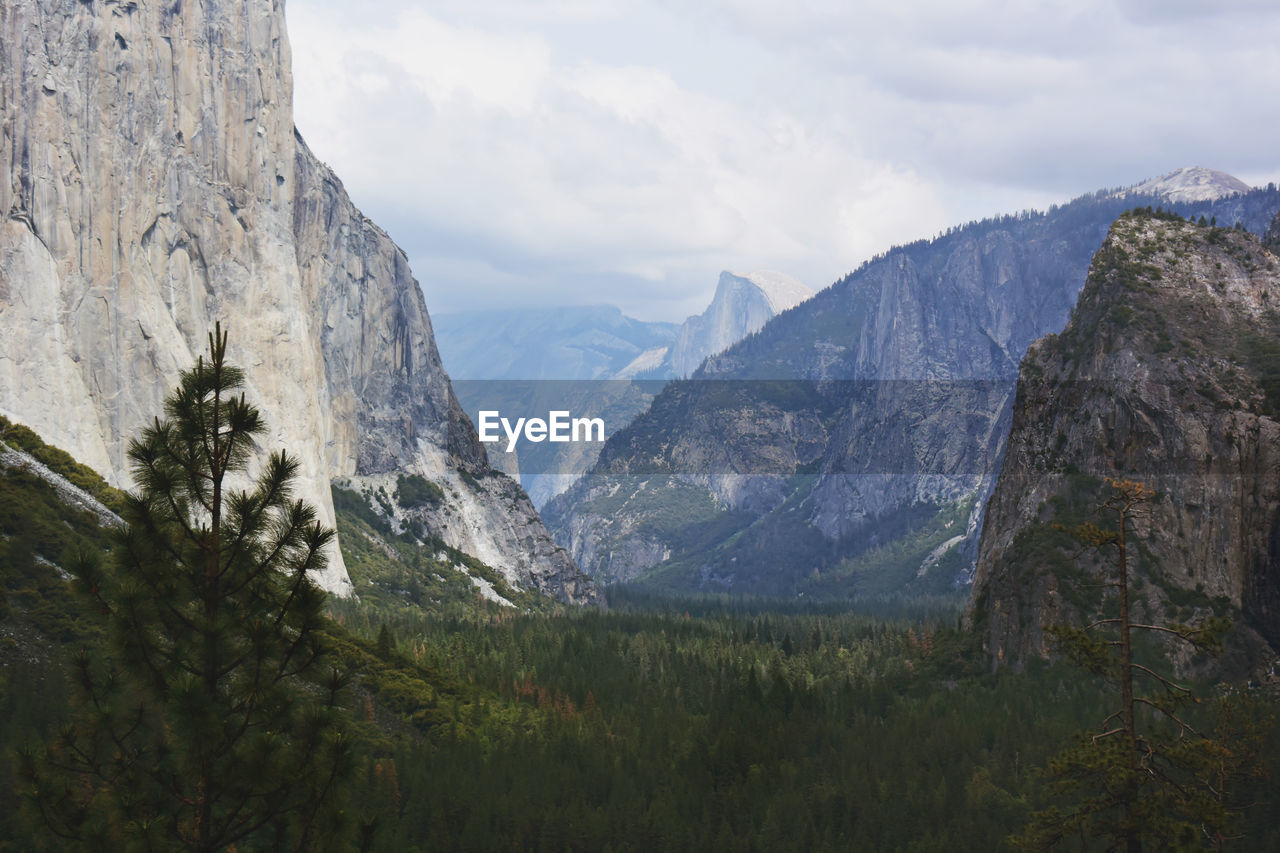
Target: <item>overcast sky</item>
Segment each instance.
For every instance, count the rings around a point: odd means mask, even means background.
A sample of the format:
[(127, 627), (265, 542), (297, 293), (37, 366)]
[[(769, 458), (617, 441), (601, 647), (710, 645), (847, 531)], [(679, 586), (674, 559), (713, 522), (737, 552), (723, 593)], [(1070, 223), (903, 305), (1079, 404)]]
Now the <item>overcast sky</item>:
[(405, 249), (433, 313), (479, 308), (612, 303), (643, 319), (679, 320), (708, 303), (720, 270), (781, 269), (820, 290), (873, 254), (973, 218), (1049, 205), (1097, 188), (1132, 184), (1180, 166), (1202, 165), (1225, 170), (1254, 185), (1280, 179), (1280, 4), (1270, 0), (973, 0), (854, 2), (847, 0), (380, 0), (377, 6), (340, 0), (288, 0), (287, 15), (293, 53), (296, 125), (317, 155), (333, 167), (358, 205)]

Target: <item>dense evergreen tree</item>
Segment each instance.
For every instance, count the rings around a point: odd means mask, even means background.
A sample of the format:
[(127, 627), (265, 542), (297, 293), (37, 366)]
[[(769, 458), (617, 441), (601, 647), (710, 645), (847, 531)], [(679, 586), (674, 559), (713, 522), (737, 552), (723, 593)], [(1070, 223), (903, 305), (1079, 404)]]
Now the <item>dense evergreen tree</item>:
[(339, 790), (351, 762), (339, 696), (343, 679), (327, 662), (321, 635), (323, 595), (309, 575), (323, 566), (333, 535), (307, 503), (290, 498), (298, 463), (284, 452), (275, 452), (246, 491), (231, 488), (236, 479), (246, 483), (255, 440), (265, 429), (261, 415), (240, 392), (243, 372), (225, 363), (227, 336), (218, 328), (210, 337), (209, 358), (201, 357), (166, 402), (166, 420), (157, 419), (129, 449), (138, 490), (128, 497), (123, 516), (126, 522), (104, 565), (87, 555), (73, 566), (83, 598), (102, 615), (110, 642), (102, 655), (81, 654), (74, 670), (81, 697), (72, 723), (38, 753), (27, 753), (22, 764), (31, 807), (58, 840), (57, 847), (214, 850), (310, 850), (328, 847), (342, 838)]

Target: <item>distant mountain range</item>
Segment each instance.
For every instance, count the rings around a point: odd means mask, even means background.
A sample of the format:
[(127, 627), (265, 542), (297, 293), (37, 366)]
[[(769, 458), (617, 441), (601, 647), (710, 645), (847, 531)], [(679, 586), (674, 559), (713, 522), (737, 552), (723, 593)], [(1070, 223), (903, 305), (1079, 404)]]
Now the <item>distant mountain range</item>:
[(1262, 233), (1280, 205), (1275, 186), (1244, 192), (1240, 181), (1213, 170), (1184, 168), (1129, 190), (1093, 192), (1051, 210), (998, 217), (955, 228), (940, 237), (892, 249), (704, 363), (690, 380), (671, 382), (636, 421), (610, 438), (591, 473), (543, 508), (544, 521), (588, 573), (607, 581), (636, 579), (666, 588), (829, 594), (919, 587), (947, 589), (971, 577), (983, 509), (1003, 456), (1019, 363), (1031, 341), (1064, 328), (1084, 283), (1091, 259), (1116, 217), (1128, 207), (1168, 205), (1187, 215)]
[(475, 311), (436, 315), (432, 318), (438, 346), (447, 371), (453, 380), (586, 380), (615, 378), (644, 352), (669, 345), (675, 338), (679, 327), (675, 323), (647, 322), (626, 316), (613, 305), (559, 306), (543, 309)]
[[(762, 328), (769, 319), (814, 295), (803, 283), (782, 273), (763, 271), (741, 275), (726, 271), (721, 273), (712, 302), (701, 314), (689, 317), (680, 325), (641, 321), (625, 316), (615, 306), (561, 307), (531, 310), (478, 311), (441, 315), (433, 320), (440, 352), (462, 406), (475, 421), (482, 410), (495, 410), (514, 417), (544, 417), (551, 407), (604, 418), (608, 436), (645, 409), (665, 380), (691, 374), (707, 356), (716, 354)], [(496, 466), (521, 481), (537, 507), (565, 489), (593, 465), (600, 445), (521, 442), (513, 454), (491, 445), (489, 457)]]
[(643, 321), (626, 316), (615, 305), (565, 306), (535, 309), (486, 310), (440, 314), (433, 317), (436, 340), (446, 369), (453, 380), (604, 380), (626, 378), (665, 379), (690, 375), (707, 356), (718, 353), (762, 327), (769, 319), (814, 295), (812, 290), (794, 278), (778, 272), (762, 271), (742, 275), (724, 270), (708, 308), (680, 324)]

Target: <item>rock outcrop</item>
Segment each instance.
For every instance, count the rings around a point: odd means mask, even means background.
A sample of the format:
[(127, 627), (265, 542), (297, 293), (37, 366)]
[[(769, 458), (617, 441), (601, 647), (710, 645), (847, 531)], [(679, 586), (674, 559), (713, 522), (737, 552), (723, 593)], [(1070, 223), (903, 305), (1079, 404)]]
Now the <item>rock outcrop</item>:
[(101, 527), (117, 527), (124, 525), (123, 519), (94, 496), (51, 469), (30, 454), (18, 448), (10, 447), (5, 441), (0, 441), (0, 468), (8, 468), (28, 472), (43, 481), (54, 490), (60, 501), (73, 510), (89, 513), (95, 517)]
[[(312, 156), (293, 129), (290, 55), (282, 2), (277, 0), (89, 3), (41, 0), (0, 6), (0, 238), (0, 410), (99, 470), (114, 484), (128, 485), (127, 441), (156, 414), (178, 375), (204, 349), (207, 330), (219, 319), (231, 330), (231, 359), (246, 370), (248, 395), (267, 415), (265, 446), (287, 448), (301, 460), (299, 491), (332, 523), (331, 479), (409, 470), (445, 480), (485, 474), (488, 463), (440, 365), (422, 295), (400, 250), (353, 206), (336, 178)], [(534, 573), (563, 574), (572, 563), (547, 542), (546, 557), (531, 567), (522, 543), (507, 537), (511, 527), (535, 532), (541, 527), (528, 500), (493, 501), (482, 491), (465, 491), (440, 537), (448, 541), (460, 527), (518, 584)], [(337, 549), (321, 584), (340, 595), (351, 587)]]
[(1276, 648), (1280, 642), (1280, 343), (1280, 259), (1249, 233), (1134, 213), (1118, 220), (1094, 260), (1085, 290), (1065, 331), (1036, 342), (1023, 361), (1006, 460), (986, 512), (973, 595), (972, 616), (994, 661), (1017, 665), (1047, 651), (1044, 625), (1078, 619), (1087, 609), (1079, 590), (1100, 569), (1062, 529), (1095, 520), (1106, 477), (1140, 480), (1158, 491), (1139, 523), (1131, 553), (1140, 612), (1154, 618), (1190, 618), (1209, 611), (1214, 599), (1226, 603), (1247, 626)]

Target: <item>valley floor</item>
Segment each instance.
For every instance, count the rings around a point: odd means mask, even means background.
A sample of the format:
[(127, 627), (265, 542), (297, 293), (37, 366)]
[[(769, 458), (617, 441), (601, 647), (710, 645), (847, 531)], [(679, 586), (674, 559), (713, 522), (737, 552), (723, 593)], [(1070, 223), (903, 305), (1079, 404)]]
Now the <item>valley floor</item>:
[[(972, 635), (960, 629), (961, 601), (946, 597), (812, 604), (706, 598), (664, 599), (636, 589), (613, 588), (609, 612), (555, 607), (527, 613), (441, 586), (418, 589), (424, 601), (444, 597), (435, 613), (369, 594), (360, 601), (330, 601), (329, 645), (352, 678), (349, 702), (358, 743), (356, 777), (347, 809), (355, 822), (374, 826), (373, 849), (388, 851), (851, 850), (910, 851), (1011, 849), (1007, 840), (1046, 799), (1040, 767), (1080, 734), (1093, 730), (1114, 704), (1097, 681), (1066, 665), (1032, 665), (1026, 672), (991, 672)], [(60, 849), (23, 812), (15, 769), (20, 749), (50, 738), (64, 723), (74, 696), (65, 667), (80, 648), (102, 643), (101, 632), (79, 608), (54, 564), (65, 547), (102, 548), (106, 537), (91, 516), (69, 508), (39, 479), (10, 470), (0, 491), (2, 593), (0, 604), (0, 833), (0, 850)], [(1280, 779), (1255, 778), (1240, 795), (1251, 804), (1239, 822), (1237, 850), (1280, 849)], [(1262, 767), (1280, 766), (1280, 734), (1272, 727), (1260, 749)], [(1266, 687), (1242, 692), (1269, 713), (1277, 697)]]

